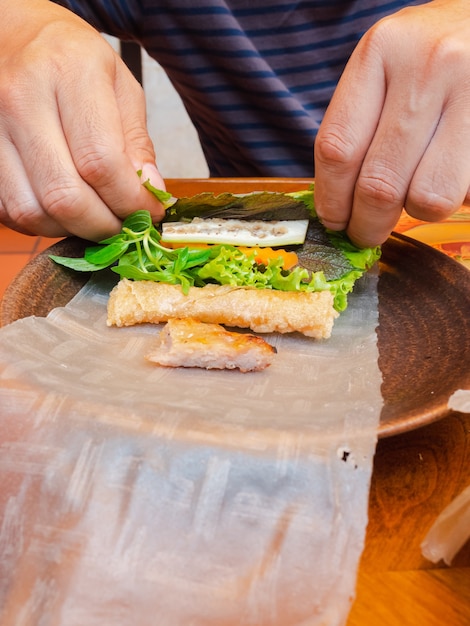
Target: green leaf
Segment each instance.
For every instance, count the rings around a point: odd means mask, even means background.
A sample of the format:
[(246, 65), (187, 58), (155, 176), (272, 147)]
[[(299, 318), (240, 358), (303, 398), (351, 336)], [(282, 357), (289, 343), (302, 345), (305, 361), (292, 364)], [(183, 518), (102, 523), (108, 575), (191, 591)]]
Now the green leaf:
[(147, 280), (161, 282), (170, 282), (168, 279), (174, 278), (172, 273), (157, 271), (152, 271), (146, 272), (133, 265), (123, 263), (112, 268), (113, 271), (123, 277), (136, 280)]
[(109, 266), (107, 264), (99, 266), (95, 264), (89, 262), (82, 258), (63, 257), (55, 255), (49, 255), (49, 258), (58, 264), (76, 271), (85, 272), (91, 272), (100, 270), (104, 269)]
[(174, 261), (173, 268), (174, 274), (177, 275), (183, 271), (185, 267), (189, 255), (189, 251), (187, 247), (179, 249), (179, 253)]
[(103, 245), (86, 248), (84, 256), (85, 260), (92, 264), (107, 267), (111, 265), (119, 259), (126, 251), (129, 246), (129, 242), (123, 241), (121, 240), (107, 245)]
[[(121, 276), (121, 278), (126, 278), (134, 280), (143, 280), (157, 282), (162, 282), (168, 284), (178, 284), (182, 285), (183, 292), (187, 293), (189, 289), (195, 282), (195, 278), (189, 274), (185, 274), (175, 275), (171, 269), (160, 271), (144, 272), (135, 266), (123, 264), (112, 268), (113, 271)], [(198, 286), (202, 286), (200, 283)]]
[(128, 237), (126, 233), (120, 232), (121, 233), (112, 236), (106, 239), (100, 241), (99, 244), (101, 244), (105, 245), (119, 242), (124, 241), (126, 241)]
[(206, 281), (236, 286), (248, 286), (258, 288), (273, 288), (288, 291), (305, 290), (309, 287), (306, 281), (309, 277), (306, 269), (298, 267), (287, 273), (282, 267), (282, 262), (278, 259), (271, 259), (267, 266), (260, 266), (256, 263), (253, 255), (248, 257), (234, 247), (220, 246), (219, 254), (202, 266), (198, 273), (199, 277)]
[(304, 203), (308, 207), (310, 217), (316, 217), (316, 214), (314, 198), (314, 183), (312, 183), (309, 189), (286, 193), (286, 195)]
[(213, 248), (208, 248), (206, 249), (196, 249), (190, 250), (185, 265), (186, 269), (192, 268), (198, 266), (203, 265), (210, 259), (213, 254)]
[(149, 212), (143, 210), (139, 210), (133, 213), (132, 213), (125, 218), (122, 225), (122, 232), (132, 231), (134, 235), (146, 232), (153, 226), (151, 216)]
[[(142, 182), (143, 186), (147, 189), (158, 199), (165, 209), (173, 204), (176, 200), (171, 193), (161, 190), (155, 187), (151, 184), (149, 178), (148, 180)], [(141, 177), (142, 173), (142, 170), (140, 170), (136, 173)]]
[(335, 280), (340, 278), (353, 269), (353, 266), (347, 257), (343, 254), (341, 250), (331, 246), (307, 241), (298, 253), (299, 265), (305, 268), (312, 273), (322, 271), (327, 280)]
[(291, 195), (277, 192), (255, 192), (250, 194), (238, 195), (227, 193), (216, 195), (212, 193), (202, 193), (189, 198), (181, 198), (167, 210), (164, 221), (189, 221), (196, 217), (207, 218), (228, 218), (248, 220), (252, 219), (275, 220), (291, 220), (308, 219), (310, 215), (309, 208), (303, 200), (295, 198)]

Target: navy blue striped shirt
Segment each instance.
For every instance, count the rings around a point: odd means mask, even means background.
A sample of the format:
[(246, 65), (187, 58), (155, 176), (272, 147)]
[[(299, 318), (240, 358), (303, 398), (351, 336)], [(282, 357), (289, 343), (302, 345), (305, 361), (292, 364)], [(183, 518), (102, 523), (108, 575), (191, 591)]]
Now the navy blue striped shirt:
[(420, 4), (425, 0), (310, 0), (291, 2), (283, 0), (121, 0), (60, 0), (61, 4), (69, 7), (101, 31), (125, 39), (138, 41), (165, 70), (180, 95), (197, 130), (212, 176), (313, 176), (313, 144), (318, 128), (344, 66), (362, 34), (379, 19), (411, 4)]

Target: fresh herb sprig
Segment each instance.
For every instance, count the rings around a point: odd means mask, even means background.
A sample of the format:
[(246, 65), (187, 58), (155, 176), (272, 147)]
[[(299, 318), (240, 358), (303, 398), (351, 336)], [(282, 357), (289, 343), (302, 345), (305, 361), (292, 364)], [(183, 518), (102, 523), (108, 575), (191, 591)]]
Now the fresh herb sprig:
[(83, 258), (73, 258), (50, 255), (51, 259), (57, 263), (74, 270), (83, 271), (98, 271), (109, 267), (122, 277), (138, 280), (150, 280), (175, 284), (181, 284), (186, 293), (191, 285), (202, 286), (203, 282), (198, 276), (197, 269), (208, 261), (213, 252), (211, 249), (193, 250), (186, 248), (171, 249), (160, 244), (161, 235), (154, 226), (149, 212), (141, 210), (129, 215), (124, 221), (120, 233), (101, 241), (98, 245), (87, 247)]

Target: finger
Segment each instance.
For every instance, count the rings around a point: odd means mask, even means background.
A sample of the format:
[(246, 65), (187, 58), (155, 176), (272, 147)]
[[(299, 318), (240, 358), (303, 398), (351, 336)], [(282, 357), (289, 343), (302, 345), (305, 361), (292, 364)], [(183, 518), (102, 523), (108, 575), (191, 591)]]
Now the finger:
[(377, 54), (371, 54), (365, 42), (360, 42), (354, 54), (351, 58), (341, 78), (322, 122), (315, 143), (315, 201), (316, 211), (326, 227), (336, 230), (344, 230), (349, 222), (353, 202), (355, 185), (365, 156), (375, 132), (381, 114), (386, 92), (383, 68)]
[[(119, 60), (121, 64), (117, 73), (115, 88), (117, 100), (121, 115), (126, 152), (136, 172), (141, 170), (141, 184), (148, 180), (156, 189), (166, 190), (165, 182), (156, 165), (156, 158), (153, 144), (148, 134), (147, 123), (146, 100), (141, 86), (130, 74), (129, 70)], [(147, 208), (155, 218), (159, 219), (163, 216), (161, 204), (156, 202), (154, 196), (145, 189), (144, 198), (150, 204)], [(131, 97), (131, 91), (126, 87), (129, 75), (137, 92), (135, 97)]]
[[(388, 67), (388, 59), (373, 53), (377, 46), (372, 45), (373, 39), (366, 36), (360, 43), (358, 51), (345, 74), (345, 80), (353, 86), (347, 91), (340, 84), (339, 97), (339, 118), (346, 129), (343, 140), (350, 152), (344, 151), (338, 167), (327, 162), (328, 169), (320, 167), (319, 199), (316, 192), (319, 214), (327, 227), (346, 230), (353, 241), (360, 246), (370, 246), (383, 243), (397, 222), (408, 195), (408, 191), (416, 169), (427, 149), (439, 122), (447, 92), (445, 84), (438, 92), (425, 87), (420, 66), (408, 67), (406, 60), (395, 57), (393, 68)], [(379, 87), (381, 101), (374, 99), (377, 85), (371, 70), (374, 62), (383, 70), (382, 83), (386, 88)], [(371, 106), (364, 113), (360, 105), (364, 97), (375, 105), (371, 112)], [(406, 89), (403, 89), (403, 75), (399, 70), (401, 64), (407, 68)], [(330, 116), (337, 115), (335, 102), (329, 112)], [(433, 80), (428, 74), (428, 82)]]
[(163, 216), (163, 208), (153, 195), (143, 186), (135, 171), (145, 167), (146, 175), (150, 174), (152, 185), (164, 189), (164, 183), (155, 166), (155, 156), (153, 146), (146, 129), (146, 115), (144, 94), (140, 86), (120, 60), (116, 60), (117, 66), (114, 72), (101, 79), (102, 83), (98, 97), (89, 90), (77, 111), (70, 99), (70, 90), (61, 91), (59, 102), (59, 109), (64, 112), (62, 116), (64, 130), (76, 168), (80, 175), (97, 193), (114, 214), (121, 218), (136, 210), (148, 210), (157, 220)]
[[(139, 208), (150, 208), (157, 214), (162, 211), (157, 200), (142, 186), (136, 172), (137, 167), (149, 168), (158, 179), (155, 186), (162, 187), (160, 175), (155, 174), (153, 148), (147, 148), (145, 157), (139, 149), (134, 153), (126, 148), (135, 141), (136, 130), (145, 124), (145, 107), (140, 104), (140, 123), (133, 121), (134, 114), (129, 104), (137, 99), (130, 89), (120, 88), (126, 99), (123, 106), (118, 104), (114, 91), (118, 69), (125, 66), (111, 47), (92, 29), (65, 11), (61, 16), (66, 27), (48, 54), (43, 54), (44, 46), (40, 40), (46, 29), (26, 33), (27, 47), (13, 47), (12, 62), (5, 68), (0, 83), (0, 131), (12, 146), (15, 157), (0, 173), (0, 180), (9, 178), (10, 185), (5, 193), (0, 190), (1, 218), (23, 230), (53, 234), (72, 233), (91, 239), (100, 239), (120, 229), (122, 215)], [(130, 120), (123, 125), (121, 115), (124, 111)], [(8, 152), (3, 141), (0, 152), (5, 156)], [(40, 10), (36, 19), (41, 24)], [(70, 37), (63, 37), (64, 32), (70, 32)], [(133, 79), (124, 81), (132, 85)]]
[(420, 92), (419, 81), (411, 82), (405, 95), (392, 79), (388, 91), (377, 130), (364, 158), (356, 184), (351, 213), (347, 229), (350, 238), (360, 246), (371, 246), (383, 243), (387, 238), (398, 220), (405, 204), (409, 188), (417, 167), (427, 150), (440, 118), (442, 107), (442, 100), (429, 91)]
[(36, 231), (42, 230), (46, 227), (39, 222), (57, 223), (64, 231), (91, 240), (99, 240), (119, 231), (121, 220), (113, 214), (95, 191), (81, 178), (76, 169), (56, 115), (48, 111), (40, 116), (41, 122), (48, 131), (39, 133), (27, 123), (23, 123), (21, 132), (15, 136), (15, 144), (22, 158), (22, 162), (37, 204), (29, 203), (27, 207), (20, 205), (16, 206), (13, 218), (20, 222), (26, 218), (25, 209), (28, 208), (27, 219), (31, 224), (37, 223)]
[[(34, 196), (23, 203), (11, 199), (7, 208), (11, 219), (20, 224), (26, 221), (39, 234), (48, 229), (50, 224), (56, 222), (63, 231), (89, 239), (98, 240), (119, 231), (121, 222), (119, 218), (114, 215), (95, 191), (78, 173), (65, 138), (54, 90), (48, 80), (34, 84), (34, 93), (29, 93), (22, 81), (11, 90), (19, 93), (15, 101), (11, 102), (8, 110), (3, 113), (3, 133), (14, 147), (21, 160), (21, 167), (15, 177), (17, 191), (26, 190), (26, 180)], [(25, 176), (21, 181), (21, 168), (25, 171)]]
[(70, 234), (43, 211), (32, 189), (22, 162), (15, 146), (3, 136), (2, 140), (2, 149), (0, 153), (0, 222), (12, 229), (27, 235), (39, 235), (49, 237), (61, 237)]
[(34, 236), (35, 233), (22, 227), (16, 223), (11, 219), (5, 206), (3, 202), (0, 197), (0, 223), (9, 228), (15, 231), (28, 236)]
[(438, 221), (446, 218), (458, 209), (461, 205), (470, 202), (470, 171), (468, 165), (470, 158), (470, 121), (467, 117), (466, 112), (467, 107), (464, 97), (464, 90), (460, 90), (458, 95), (445, 109), (442, 114), (436, 131), (430, 143), (414, 174), (405, 203), (405, 208), (411, 216), (424, 221)]

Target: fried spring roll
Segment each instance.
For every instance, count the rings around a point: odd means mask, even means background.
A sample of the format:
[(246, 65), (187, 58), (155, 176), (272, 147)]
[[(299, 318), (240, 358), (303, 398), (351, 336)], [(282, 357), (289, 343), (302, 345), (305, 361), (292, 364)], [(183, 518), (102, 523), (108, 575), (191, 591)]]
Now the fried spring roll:
[(231, 327), (250, 328), (253, 332), (266, 333), (276, 332), (281, 333), (299, 332), (314, 339), (324, 339), (330, 337), (335, 319), (338, 315), (333, 306), (333, 296), (329, 291), (313, 292), (284, 292), (280, 291), (216, 285), (207, 285), (201, 288), (191, 287), (188, 294), (184, 294), (180, 286), (148, 281), (132, 281), (122, 278), (112, 291), (108, 303), (108, 326), (129, 326), (142, 323), (162, 323), (174, 318), (192, 318), (202, 322), (221, 324)]

